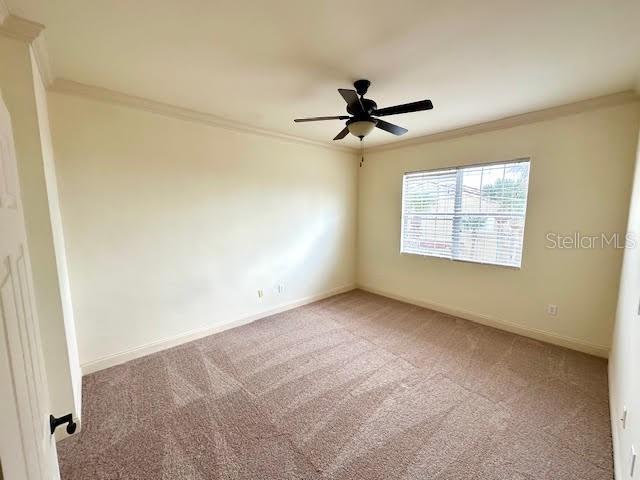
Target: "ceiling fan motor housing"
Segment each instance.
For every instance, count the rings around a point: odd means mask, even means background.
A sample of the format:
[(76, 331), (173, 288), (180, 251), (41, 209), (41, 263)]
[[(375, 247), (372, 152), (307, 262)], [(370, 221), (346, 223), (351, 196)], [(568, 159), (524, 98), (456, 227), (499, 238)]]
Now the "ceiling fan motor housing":
[[(361, 103), (364, 109), (364, 112), (360, 111), (359, 106), (353, 105), (351, 106), (347, 105), (347, 112), (355, 117), (369, 117), (373, 111), (377, 108), (376, 102), (372, 100), (364, 98), (361, 98)], [(356, 107), (355, 109), (351, 107)]]

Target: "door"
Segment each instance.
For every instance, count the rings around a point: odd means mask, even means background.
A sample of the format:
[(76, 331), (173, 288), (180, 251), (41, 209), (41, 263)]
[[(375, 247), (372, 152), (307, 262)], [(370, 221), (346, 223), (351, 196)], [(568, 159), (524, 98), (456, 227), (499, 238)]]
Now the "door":
[(0, 458), (3, 474), (0, 478), (7, 480), (55, 480), (59, 478), (55, 440), (50, 433), (48, 388), (42, 355), (38, 321), (34, 304), (31, 272), (20, 193), (15, 152), (10, 117), (0, 94)]

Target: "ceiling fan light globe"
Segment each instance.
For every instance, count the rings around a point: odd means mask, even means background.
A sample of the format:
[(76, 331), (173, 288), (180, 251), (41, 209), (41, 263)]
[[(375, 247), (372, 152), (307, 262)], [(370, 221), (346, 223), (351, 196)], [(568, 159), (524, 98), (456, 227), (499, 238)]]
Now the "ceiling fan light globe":
[(368, 135), (375, 128), (376, 122), (372, 120), (362, 120), (349, 123), (347, 126), (351, 134), (361, 139)]

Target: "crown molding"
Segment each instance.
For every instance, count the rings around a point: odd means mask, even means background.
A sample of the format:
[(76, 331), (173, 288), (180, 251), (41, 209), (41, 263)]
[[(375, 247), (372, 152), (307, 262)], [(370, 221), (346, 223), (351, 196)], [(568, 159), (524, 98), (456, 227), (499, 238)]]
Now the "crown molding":
[(204, 124), (220, 128), (268, 137), (290, 142), (309, 145), (352, 153), (357, 150), (354, 148), (318, 141), (261, 128), (230, 120), (211, 114), (172, 105), (99, 87), (81, 83), (62, 78), (55, 78), (48, 90), (52, 92), (74, 95), (133, 108), (161, 115)]
[(54, 77), (50, 60), (48, 54), (44, 32), (45, 26), (39, 23), (28, 20), (11, 14), (8, 9), (4, 0), (0, 0), (0, 34), (20, 41), (30, 45), (37, 64), (40, 75), (45, 86), (51, 85)]
[[(360, 149), (312, 140), (229, 120), (218, 116), (123, 93), (62, 78), (57, 78), (51, 83), (47, 83), (50, 91), (84, 97), (122, 105), (162, 115), (205, 124), (221, 128), (275, 138), (286, 141), (311, 145), (352, 153), (357, 153)], [(416, 145), (446, 140), (524, 125), (587, 111), (640, 101), (640, 95), (632, 90), (621, 92), (508, 117), (496, 120), (449, 130), (367, 148), (367, 153), (391, 150)]]
[(0, 16), (4, 14), (5, 15), (1, 24), (0, 25), (0, 34), (10, 37), (29, 44), (33, 42), (44, 29), (44, 25), (10, 14), (6, 8), (6, 4), (3, 3), (0, 7)]
[(367, 153), (391, 150), (417, 145), (447, 140), (482, 133), (514, 127), (587, 111), (640, 101), (640, 95), (632, 90), (621, 92), (549, 108), (530, 112), (487, 122), (435, 133), (400, 141), (367, 148)]

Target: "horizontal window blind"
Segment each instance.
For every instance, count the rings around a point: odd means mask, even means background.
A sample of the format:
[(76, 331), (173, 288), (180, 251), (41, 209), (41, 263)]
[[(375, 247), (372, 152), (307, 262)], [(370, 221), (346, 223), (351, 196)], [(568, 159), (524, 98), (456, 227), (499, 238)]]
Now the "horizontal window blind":
[(432, 171), (405, 173), (403, 182), (401, 252), (460, 260), (509, 266), (520, 267), (521, 262), (530, 165), (528, 159), (508, 162)]

